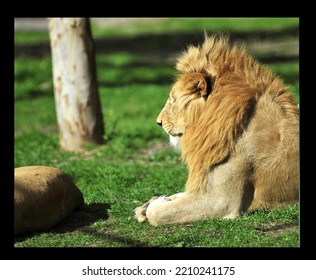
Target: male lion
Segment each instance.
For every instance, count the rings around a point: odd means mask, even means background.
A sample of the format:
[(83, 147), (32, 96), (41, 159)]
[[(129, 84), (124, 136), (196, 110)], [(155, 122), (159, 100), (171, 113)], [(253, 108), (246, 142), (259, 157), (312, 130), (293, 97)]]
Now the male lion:
[(261, 66), (240, 47), (230, 45), (226, 37), (220, 35), (210, 37), (206, 36), (204, 43), (198, 47), (191, 46), (179, 57), (176, 67), (180, 74), (172, 88), (168, 100), (156, 120), (170, 136), (171, 143), (181, 150), (181, 155), (188, 168), (188, 176), (185, 191), (168, 197), (154, 197), (144, 205), (135, 209), (135, 217), (140, 223), (147, 220), (153, 225), (193, 222), (217, 217), (222, 218), (237, 218), (241, 213), (262, 209), (276, 209), (298, 201), (299, 169), (299, 115), (298, 108), (289, 92), (280, 79), (274, 75), (265, 67)]

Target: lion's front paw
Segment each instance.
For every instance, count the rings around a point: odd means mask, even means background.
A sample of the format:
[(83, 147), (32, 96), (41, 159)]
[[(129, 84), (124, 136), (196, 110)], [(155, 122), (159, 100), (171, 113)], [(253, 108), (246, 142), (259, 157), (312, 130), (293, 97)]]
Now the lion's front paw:
[(153, 197), (148, 201), (148, 202), (141, 206), (134, 209), (135, 215), (135, 219), (139, 222), (145, 222), (147, 219), (146, 212), (148, 207), (150, 203), (158, 198), (157, 196)]

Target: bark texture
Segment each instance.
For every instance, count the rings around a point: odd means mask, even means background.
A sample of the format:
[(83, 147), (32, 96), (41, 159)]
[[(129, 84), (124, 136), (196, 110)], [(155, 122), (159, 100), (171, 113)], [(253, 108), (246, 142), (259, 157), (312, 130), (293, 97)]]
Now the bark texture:
[(59, 141), (62, 149), (70, 151), (80, 151), (87, 142), (93, 142), (99, 144), (103, 143), (104, 125), (103, 118), (99, 96), (95, 61), (94, 44), (90, 27), (90, 22), (88, 18), (49, 18), (49, 30), (52, 56), (54, 89), (57, 117), (59, 129)]

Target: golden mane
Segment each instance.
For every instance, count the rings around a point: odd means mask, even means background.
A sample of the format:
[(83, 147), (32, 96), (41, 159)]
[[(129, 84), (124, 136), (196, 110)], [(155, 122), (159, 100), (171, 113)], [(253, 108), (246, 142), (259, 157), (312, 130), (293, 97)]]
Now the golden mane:
[(298, 114), (297, 110), (292, 109), (294, 102), (281, 80), (270, 72), (266, 67), (260, 65), (251, 57), (247, 55), (244, 49), (235, 45), (231, 46), (228, 37), (219, 35), (210, 37), (206, 36), (203, 44), (197, 47), (191, 46), (178, 59), (176, 66), (181, 75), (199, 72), (211, 81), (211, 91), (202, 112), (192, 125), (188, 127), (182, 138), (181, 145), (182, 157), (188, 166), (189, 174), (187, 185), (187, 190), (197, 191), (202, 190), (205, 185), (206, 173), (217, 164), (227, 159), (234, 148), (236, 141), (246, 127), (255, 108), (258, 99), (263, 95), (270, 95), (272, 100), (280, 105), (281, 110), (286, 114)]

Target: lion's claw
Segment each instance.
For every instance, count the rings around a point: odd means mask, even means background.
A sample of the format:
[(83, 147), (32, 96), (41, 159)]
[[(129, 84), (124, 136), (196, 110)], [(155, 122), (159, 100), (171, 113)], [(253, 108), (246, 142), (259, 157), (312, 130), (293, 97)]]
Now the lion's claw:
[(144, 221), (148, 220), (146, 214), (147, 209), (150, 203), (158, 198), (157, 196), (153, 197), (148, 201), (148, 202), (141, 206), (134, 209), (135, 215), (135, 219), (139, 222), (146, 222)]

